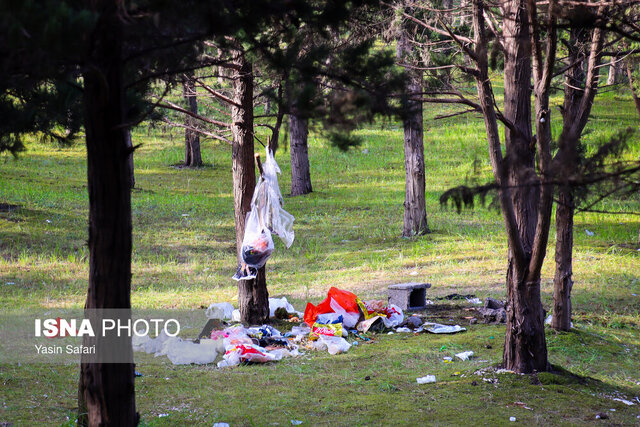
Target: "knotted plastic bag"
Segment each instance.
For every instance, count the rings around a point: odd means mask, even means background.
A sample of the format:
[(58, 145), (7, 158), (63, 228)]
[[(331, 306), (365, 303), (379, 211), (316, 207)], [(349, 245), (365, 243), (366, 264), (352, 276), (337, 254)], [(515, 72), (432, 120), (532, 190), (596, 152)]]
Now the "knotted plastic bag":
[(255, 189), (251, 204), (252, 206), (257, 206), (264, 225), (272, 232), (280, 238), (288, 249), (294, 241), (295, 235), (293, 228), (294, 217), (283, 209), (283, 200), (281, 192), (279, 188), (277, 174), (282, 173), (276, 162), (272, 152), (267, 149), (266, 154), (266, 160), (263, 164), (263, 170)]

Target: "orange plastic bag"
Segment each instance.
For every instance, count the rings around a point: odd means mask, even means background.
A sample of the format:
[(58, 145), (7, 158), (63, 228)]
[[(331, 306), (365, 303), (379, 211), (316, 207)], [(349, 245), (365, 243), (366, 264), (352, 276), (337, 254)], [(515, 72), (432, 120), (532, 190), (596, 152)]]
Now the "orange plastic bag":
[(307, 304), (304, 315), (304, 322), (311, 327), (319, 314), (333, 313), (334, 311), (331, 306), (331, 301), (332, 299), (348, 313), (359, 313), (358, 303), (359, 299), (356, 295), (350, 292), (333, 287), (330, 287), (327, 298), (316, 306), (310, 303)]

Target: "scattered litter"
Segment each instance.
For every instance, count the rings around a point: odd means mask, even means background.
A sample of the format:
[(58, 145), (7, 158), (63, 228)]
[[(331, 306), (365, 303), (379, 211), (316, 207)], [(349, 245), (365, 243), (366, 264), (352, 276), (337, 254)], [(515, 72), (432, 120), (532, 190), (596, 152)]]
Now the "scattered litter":
[(418, 384), (422, 384), (435, 383), (436, 381), (436, 377), (433, 375), (428, 375), (426, 376), (417, 378), (417, 382)]
[(608, 414), (607, 414), (603, 412), (600, 412), (595, 415), (596, 420), (597, 419), (607, 419), (609, 418)]
[(169, 416), (169, 414), (167, 413), (161, 413), (163, 414), (159, 414), (158, 417), (160, 417), (160, 418)]
[(610, 412), (616, 412), (616, 409), (612, 408), (608, 410), (612, 411)]
[(351, 346), (344, 338), (340, 337), (335, 337), (322, 335), (313, 344), (313, 349), (322, 351), (327, 350), (329, 354), (334, 355), (342, 353), (348, 351)]
[(45, 222), (50, 224), (51, 222), (52, 224), (52, 221), (48, 219), (46, 219)]
[(514, 405), (521, 407), (524, 409), (530, 410), (534, 410), (526, 405), (524, 402), (516, 401), (518, 402), (514, 402)]
[(611, 400), (616, 401), (623, 403), (628, 406), (632, 406), (636, 404), (635, 403), (631, 401), (619, 398), (614, 398)]
[(468, 303), (479, 305), (483, 304), (481, 300), (479, 298), (475, 297), (473, 298), (468, 298), (466, 299)]
[(391, 331), (386, 334), (388, 335), (393, 335), (394, 333), (395, 332)]
[(474, 355), (474, 352), (472, 351), (466, 351), (464, 352), (463, 352), (455, 354), (455, 356), (459, 358), (460, 360), (465, 361), (467, 360)]
[(303, 421), (297, 420), (291, 420), (291, 424), (294, 425), (299, 425), (303, 423)]
[(434, 305), (435, 303), (431, 300), (427, 299), (425, 302), (426, 305)]
[(449, 356), (445, 356), (447, 357), (443, 357), (443, 362), (446, 363), (453, 363), (453, 358)]
[(595, 233), (587, 229), (585, 229), (585, 232), (587, 236), (594, 236)]
[(510, 423), (511, 422), (515, 422), (516, 421), (516, 417), (513, 417), (513, 416), (509, 418)]
[(395, 331), (399, 333), (408, 333), (412, 332), (412, 330), (406, 327), (399, 327), (401, 328), (397, 328)]
[(286, 297), (280, 298), (269, 298), (269, 305), (270, 317), (276, 317), (276, 310), (279, 308), (284, 308), (289, 314), (293, 314), (300, 317), (304, 314), (296, 310), (288, 301)]
[(221, 422), (217, 422), (219, 423), (214, 423), (212, 427), (228, 427), (231, 426), (227, 423)]
[(6, 285), (15, 285), (15, 282), (6, 282)]
[(225, 320), (231, 319), (234, 309), (233, 305), (227, 302), (221, 303), (213, 303), (206, 309), (205, 313), (208, 319), (212, 319)]
[(143, 375), (143, 374), (137, 371), (134, 371), (134, 376), (137, 377), (142, 377)]
[(451, 334), (466, 331), (466, 329), (458, 325), (453, 326), (434, 323), (426, 322), (423, 326), (427, 332), (435, 334)]

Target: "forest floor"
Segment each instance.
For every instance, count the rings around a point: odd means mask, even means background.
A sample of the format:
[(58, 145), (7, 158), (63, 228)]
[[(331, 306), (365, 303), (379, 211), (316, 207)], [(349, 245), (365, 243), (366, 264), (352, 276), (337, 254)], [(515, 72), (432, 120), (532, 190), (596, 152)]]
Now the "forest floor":
[[(580, 213), (575, 217), (574, 284), (572, 296), (575, 328), (566, 334), (547, 330), (548, 355), (557, 372), (523, 376), (494, 370), (503, 357), (504, 325), (468, 325), (468, 303), (439, 301), (443, 310), (422, 312), (443, 323), (459, 323), (469, 331), (454, 335), (402, 334), (382, 335), (337, 357), (317, 352), (271, 364), (219, 369), (214, 366), (172, 366), (167, 359), (137, 354), (136, 402), (144, 425), (211, 424), (224, 421), (233, 425), (290, 425), (293, 419), (308, 424), (437, 424), (441, 425), (508, 424), (511, 416), (519, 423), (560, 425), (596, 422), (619, 425), (638, 425), (640, 414), (640, 216), (627, 214)], [(286, 197), (290, 183), (289, 152), (281, 150), (275, 155), (283, 171), (280, 180), (286, 210), (295, 216), (296, 242), (287, 250), (279, 241), (266, 269), (270, 296), (286, 296), (298, 310), (323, 299), (330, 286), (351, 290), (364, 299), (384, 299), (388, 284), (415, 281), (432, 283), (426, 297), (433, 300), (454, 293), (505, 299), (506, 241), (500, 213), (481, 206), (460, 212), (440, 207), (439, 196), (449, 187), (487, 180), (491, 176), (483, 122), (470, 115), (435, 121), (431, 119), (446, 108), (429, 107), (425, 119), (426, 197), (430, 234), (408, 239), (401, 237), (404, 191), (402, 128), (395, 122), (386, 122), (360, 129), (363, 145), (344, 153), (330, 147), (318, 129), (311, 132), (309, 152), (314, 193), (299, 197)], [(203, 157), (208, 166), (193, 170), (173, 167), (183, 159), (182, 132), (143, 127), (134, 130), (134, 141), (143, 145), (135, 153), (136, 187), (132, 194), (133, 223), (132, 300), (134, 308), (199, 310), (213, 302), (237, 303), (236, 284), (231, 278), (236, 269), (231, 178), (231, 146), (204, 141)], [(18, 307), (35, 311), (83, 306), (88, 278), (86, 160), (82, 143), (66, 148), (31, 141), (18, 159), (0, 158), (0, 313), (7, 314)], [(0, 421), (21, 425), (74, 425), (79, 366), (0, 363)], [(630, 96), (609, 92), (598, 98), (585, 140), (586, 152), (592, 152), (617, 131), (639, 124)], [(552, 229), (543, 273), (542, 296), (546, 310), (551, 308), (555, 237)], [(640, 212), (640, 196), (626, 200), (610, 199), (598, 206), (602, 210)], [(444, 364), (443, 357), (473, 349), (476, 358)], [(632, 159), (640, 157), (640, 134), (630, 141)], [(437, 383), (420, 385), (415, 378), (435, 374)], [(635, 400), (631, 407), (613, 399)], [(596, 420), (596, 413), (607, 414), (607, 420)]]

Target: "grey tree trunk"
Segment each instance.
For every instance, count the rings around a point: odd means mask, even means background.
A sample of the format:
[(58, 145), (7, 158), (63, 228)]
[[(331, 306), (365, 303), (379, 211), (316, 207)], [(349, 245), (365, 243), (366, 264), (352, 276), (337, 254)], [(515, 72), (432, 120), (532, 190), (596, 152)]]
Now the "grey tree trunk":
[(308, 155), (308, 119), (299, 116), (295, 114), (290, 114), (289, 119), (290, 155), (291, 159), (291, 195), (294, 196), (307, 194), (312, 192), (312, 187), (310, 173), (310, 165)]
[[(405, 196), (404, 207), (403, 236), (407, 237), (429, 233), (426, 211), (425, 190), (425, 172), (423, 134), (423, 114), (422, 103), (411, 98), (421, 97), (422, 89), (422, 72), (417, 70), (408, 70), (409, 75), (405, 87), (403, 97), (403, 115), (405, 166)], [(409, 57), (413, 49), (404, 30), (401, 29), (397, 44), (397, 57), (401, 61)]]
[[(242, 262), (241, 249), (244, 234), (246, 217), (250, 210), (250, 205), (256, 183), (254, 159), (253, 126), (253, 83), (252, 64), (246, 60), (242, 54), (238, 52), (238, 57), (235, 62), (238, 68), (233, 76), (234, 102), (231, 109), (233, 141), (232, 152), (232, 163), (236, 241), (238, 261)], [(239, 308), (241, 315), (241, 321), (245, 324), (263, 324), (269, 317), (268, 294), (264, 267), (259, 270), (256, 279), (238, 281)]]
[[(184, 167), (200, 167), (203, 165), (200, 146), (200, 138), (198, 132), (193, 130), (197, 125), (197, 119), (187, 115), (185, 117), (185, 156)], [(198, 114), (198, 105), (197, 101), (195, 83), (193, 79), (193, 73), (187, 73), (183, 79), (183, 95), (188, 105), (188, 109), (191, 113)]]
[[(129, 159), (130, 150), (127, 144), (126, 129), (121, 126), (125, 121), (122, 47), (123, 43), (122, 19), (118, 11), (118, 2), (103, 0), (92, 3), (99, 17), (90, 42), (91, 50), (88, 54), (86, 71), (83, 75), (84, 85), (84, 117), (86, 137), (89, 204), (89, 279), (85, 309), (103, 309), (107, 308), (130, 309), (132, 232), (130, 184), (131, 173)], [(87, 363), (84, 358), (81, 364), (78, 392), (78, 425), (104, 426), (136, 426), (140, 415), (136, 412), (134, 384), (134, 367), (132, 363)], [(123, 335), (119, 344), (131, 352), (131, 338)]]
[(617, 61), (618, 58), (614, 57), (612, 57), (610, 63), (608, 73), (607, 81), (607, 85), (612, 85), (616, 84), (619, 75), (621, 71), (620, 61)]

